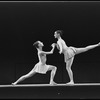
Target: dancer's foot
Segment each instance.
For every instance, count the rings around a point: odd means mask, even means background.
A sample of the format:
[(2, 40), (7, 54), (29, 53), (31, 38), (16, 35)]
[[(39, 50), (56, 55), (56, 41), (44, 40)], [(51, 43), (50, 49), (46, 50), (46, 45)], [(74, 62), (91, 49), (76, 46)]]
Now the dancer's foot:
[(16, 85), (16, 83), (12, 83), (12, 85)]
[(53, 80), (51, 83), (50, 81), (50, 85), (57, 85), (57, 82), (56, 84)]
[(67, 83), (65, 84), (67, 85), (74, 85), (74, 83), (75, 82), (71, 81)]

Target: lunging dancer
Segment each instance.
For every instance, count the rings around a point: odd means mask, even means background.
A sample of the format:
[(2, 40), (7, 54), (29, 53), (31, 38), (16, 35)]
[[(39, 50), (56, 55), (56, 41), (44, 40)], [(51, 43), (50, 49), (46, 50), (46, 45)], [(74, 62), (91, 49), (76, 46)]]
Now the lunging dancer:
[(53, 52), (55, 47), (55, 43), (52, 44), (51, 47), (52, 45), (52, 50), (49, 52), (42, 51), (42, 47), (44, 46), (42, 42), (41, 41), (37, 41), (32, 45), (35, 46), (38, 52), (38, 55), (39, 61), (34, 67), (28, 74), (24, 75), (17, 80), (17, 81), (11, 84), (15, 85), (20, 82), (27, 78), (31, 77), (32, 76), (37, 73), (44, 74), (46, 74), (47, 71), (51, 71), (50, 83), (48, 83), (52, 85), (56, 85), (58, 84), (53, 81), (54, 79), (55, 74), (57, 69), (58, 68), (52, 65), (47, 65), (46, 62), (47, 60), (46, 55), (54, 53)]

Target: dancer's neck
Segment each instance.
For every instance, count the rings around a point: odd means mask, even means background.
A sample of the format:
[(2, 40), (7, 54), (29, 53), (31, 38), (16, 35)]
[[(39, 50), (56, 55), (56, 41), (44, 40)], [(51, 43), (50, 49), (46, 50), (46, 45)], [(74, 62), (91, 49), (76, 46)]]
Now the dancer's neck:
[(58, 40), (63, 38), (59, 37), (58, 36)]
[(37, 48), (37, 50), (42, 51), (42, 48)]

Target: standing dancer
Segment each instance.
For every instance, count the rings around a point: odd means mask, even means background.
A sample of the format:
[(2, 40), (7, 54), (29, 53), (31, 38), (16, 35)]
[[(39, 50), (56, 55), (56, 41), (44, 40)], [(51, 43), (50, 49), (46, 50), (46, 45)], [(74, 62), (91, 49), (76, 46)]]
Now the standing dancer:
[(64, 58), (66, 65), (66, 70), (68, 71), (69, 79), (70, 77), (70, 82), (66, 83), (69, 84), (74, 84), (73, 76), (73, 72), (72, 72), (71, 68), (74, 58), (75, 55), (81, 53), (85, 52), (96, 47), (100, 46), (100, 43), (93, 45), (87, 46), (83, 48), (79, 48), (73, 47), (69, 46), (71, 47), (68, 47), (63, 39), (61, 38), (62, 32), (61, 30), (57, 30), (56, 32), (55, 30), (54, 37), (58, 39), (56, 46), (57, 46), (57, 47), (60, 51), (59, 50), (60, 55), (62, 52), (64, 54)]
[(47, 61), (46, 56), (48, 54), (52, 54), (54, 50), (55, 46), (55, 43), (52, 44), (51, 47), (52, 45), (52, 50), (49, 52), (42, 51), (42, 47), (44, 46), (42, 42), (38, 41), (37, 41), (32, 45), (36, 46), (37, 52), (38, 50), (38, 55), (39, 61), (34, 67), (28, 74), (24, 75), (17, 80), (17, 81), (11, 84), (15, 85), (19, 82), (24, 80), (25, 79), (30, 77), (37, 73), (46, 74), (47, 71), (51, 71), (50, 83), (48, 84), (55, 85), (58, 84), (53, 81), (57, 68), (55, 66), (49, 65), (46, 64), (46, 59)]

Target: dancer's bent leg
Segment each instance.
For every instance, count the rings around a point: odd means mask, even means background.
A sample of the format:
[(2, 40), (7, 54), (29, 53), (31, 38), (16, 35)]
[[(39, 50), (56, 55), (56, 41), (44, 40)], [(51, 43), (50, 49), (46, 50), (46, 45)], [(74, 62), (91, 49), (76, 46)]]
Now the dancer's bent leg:
[(48, 71), (52, 70), (51, 71), (50, 80), (50, 84), (52, 85), (56, 85), (58, 84), (54, 82), (54, 77), (56, 73), (57, 68), (55, 66), (49, 65), (49, 67)]

